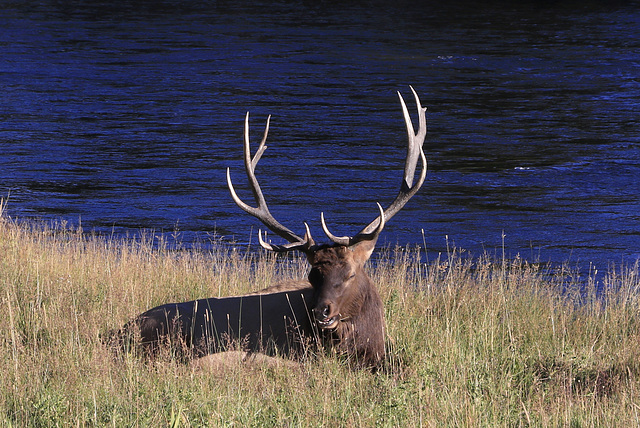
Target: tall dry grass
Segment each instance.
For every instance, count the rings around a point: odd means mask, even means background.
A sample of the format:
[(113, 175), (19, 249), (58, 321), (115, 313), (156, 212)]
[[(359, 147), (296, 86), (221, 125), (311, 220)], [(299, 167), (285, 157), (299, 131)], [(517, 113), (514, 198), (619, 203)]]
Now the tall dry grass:
[(59, 224), (19, 223), (0, 216), (0, 336), (0, 420), (4, 426), (508, 426), (639, 426), (640, 421), (638, 265), (614, 269), (596, 284), (593, 276), (576, 282), (572, 274), (563, 271), (553, 274), (523, 260), (466, 259), (452, 254), (427, 264), (421, 262), (419, 249), (384, 250), (370, 270), (385, 303), (389, 342), (388, 370), (378, 374), (352, 370), (327, 355), (293, 369), (287, 366), (230, 364), (223, 369), (205, 370), (170, 360), (147, 364), (131, 355), (117, 360), (103, 344), (99, 336), (148, 308), (161, 303), (253, 291), (283, 279), (305, 276), (304, 259), (278, 259), (258, 252), (243, 254), (221, 241), (202, 250), (175, 250), (149, 232), (141, 238), (114, 238), (94, 236)]

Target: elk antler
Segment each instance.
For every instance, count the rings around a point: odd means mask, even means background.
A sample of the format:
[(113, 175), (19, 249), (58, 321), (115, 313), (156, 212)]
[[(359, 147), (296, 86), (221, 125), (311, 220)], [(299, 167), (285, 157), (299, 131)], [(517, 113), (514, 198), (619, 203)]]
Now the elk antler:
[[(380, 206), (380, 215), (353, 237), (346, 236), (338, 237), (330, 233), (325, 223), (324, 216), (321, 214), (321, 221), (324, 232), (335, 244), (350, 246), (365, 240), (375, 241), (384, 227), (385, 222), (392, 218), (409, 201), (422, 185), (426, 177), (427, 165), (426, 157), (422, 147), (427, 134), (426, 117), (426, 108), (422, 107), (418, 96), (414, 89), (410, 86), (416, 102), (419, 121), (419, 130), (415, 134), (412, 122), (402, 95), (398, 92), (399, 99), (401, 104), (408, 136), (408, 146), (403, 179), (399, 192), (392, 204), (383, 212)], [(412, 185), (419, 158), (422, 162), (422, 168), (421, 173), (416, 183)]]
[[(422, 185), (426, 177), (427, 163), (422, 146), (426, 137), (427, 130), (426, 123), (426, 108), (422, 107), (418, 96), (414, 89), (410, 86), (416, 102), (419, 121), (419, 131), (415, 133), (412, 122), (402, 95), (398, 92), (408, 136), (408, 146), (404, 172), (404, 179), (398, 194), (389, 207), (385, 210), (378, 204), (380, 215), (353, 237), (346, 236), (340, 237), (333, 235), (329, 231), (322, 213), (321, 218), (322, 228), (331, 241), (339, 245), (350, 246), (362, 241), (376, 241), (386, 222), (401, 210)], [(249, 112), (245, 117), (244, 137), (244, 160), (247, 176), (256, 202), (258, 206), (254, 208), (243, 202), (236, 193), (231, 181), (229, 167), (227, 171), (227, 182), (232, 198), (239, 207), (248, 213), (257, 218), (269, 229), (290, 243), (283, 245), (273, 245), (265, 242), (259, 230), (259, 242), (266, 249), (276, 251), (300, 250), (305, 252), (312, 251), (315, 245), (308, 226), (305, 221), (305, 236), (301, 238), (290, 230), (282, 225), (271, 215), (255, 175), (255, 168), (260, 158), (266, 149), (265, 145), (269, 128), (270, 116), (267, 120), (263, 138), (252, 159), (249, 138)], [(422, 160), (422, 170), (417, 182), (413, 184), (418, 159)]]
[(243, 202), (236, 193), (231, 181), (229, 168), (227, 168), (227, 182), (232, 197), (235, 203), (242, 209), (251, 215), (259, 219), (265, 226), (278, 235), (287, 240), (290, 244), (280, 245), (271, 245), (263, 240), (261, 230), (258, 234), (260, 244), (265, 248), (272, 251), (287, 251), (297, 249), (304, 251), (310, 250), (316, 244), (311, 236), (308, 225), (304, 223), (306, 231), (303, 239), (284, 226), (279, 223), (272, 215), (269, 210), (255, 175), (255, 168), (261, 156), (267, 148), (265, 145), (268, 133), (270, 118), (268, 116), (263, 138), (253, 158), (251, 156), (249, 136), (249, 113), (247, 112), (245, 120), (244, 133), (244, 160), (247, 176), (256, 202), (258, 206), (254, 208)]

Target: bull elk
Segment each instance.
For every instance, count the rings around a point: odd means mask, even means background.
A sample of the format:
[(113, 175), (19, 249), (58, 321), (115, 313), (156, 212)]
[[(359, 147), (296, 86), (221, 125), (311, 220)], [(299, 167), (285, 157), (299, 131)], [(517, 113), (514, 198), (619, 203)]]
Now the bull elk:
[[(244, 126), (244, 163), (248, 179), (257, 207), (250, 206), (239, 198), (232, 184), (230, 172), (227, 168), (227, 182), (232, 198), (240, 208), (258, 219), (270, 230), (289, 243), (278, 245), (267, 242), (266, 233), (258, 232), (260, 244), (267, 250), (275, 252), (299, 251), (305, 254), (311, 267), (308, 280), (291, 285), (275, 285), (259, 292), (246, 295), (222, 298), (211, 298), (179, 303), (165, 304), (146, 311), (127, 324), (120, 333), (134, 331), (138, 338), (137, 344), (152, 355), (161, 344), (177, 340), (188, 349), (190, 356), (199, 357), (225, 351), (234, 341), (250, 352), (299, 357), (310, 343), (326, 346), (345, 356), (357, 366), (375, 368), (381, 366), (385, 358), (385, 326), (382, 300), (364, 268), (387, 221), (402, 209), (423, 184), (426, 174), (426, 159), (422, 147), (426, 134), (426, 108), (422, 107), (415, 91), (411, 88), (416, 102), (419, 120), (419, 131), (415, 133), (403, 96), (398, 92), (408, 136), (408, 147), (403, 179), (398, 195), (388, 208), (384, 209), (378, 203), (379, 215), (354, 236), (335, 236), (329, 231), (323, 213), (320, 217), (322, 228), (332, 244), (316, 244), (305, 221), (305, 235), (299, 236), (278, 222), (271, 214), (255, 175), (255, 168), (265, 150), (270, 116), (267, 120), (263, 138), (255, 154), (251, 155), (249, 136), (249, 114), (246, 115)], [(413, 182), (419, 159), (422, 164), (418, 181)]]

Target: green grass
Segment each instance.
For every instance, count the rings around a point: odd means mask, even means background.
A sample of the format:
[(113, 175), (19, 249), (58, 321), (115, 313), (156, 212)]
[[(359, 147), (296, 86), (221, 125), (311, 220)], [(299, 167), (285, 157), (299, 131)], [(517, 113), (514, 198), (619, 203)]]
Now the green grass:
[(100, 336), (148, 308), (162, 303), (256, 291), (280, 280), (305, 276), (306, 262), (301, 258), (277, 259), (267, 254), (242, 254), (220, 241), (207, 251), (172, 249), (150, 233), (140, 240), (96, 237), (61, 225), (16, 222), (0, 217), (0, 386), (0, 426), (396, 426), (639, 426), (640, 418), (639, 266), (612, 269), (600, 282), (597, 296), (593, 278), (583, 278), (578, 284), (569, 270), (553, 274), (521, 259), (508, 261), (482, 257), (470, 260), (451, 254), (428, 264), (420, 263), (419, 248), (383, 251), (370, 271), (385, 303), (389, 345), (389, 370), (378, 374), (353, 370), (327, 355), (298, 367), (235, 363), (223, 369), (201, 369), (168, 359), (148, 364), (132, 355), (117, 360), (102, 343)]

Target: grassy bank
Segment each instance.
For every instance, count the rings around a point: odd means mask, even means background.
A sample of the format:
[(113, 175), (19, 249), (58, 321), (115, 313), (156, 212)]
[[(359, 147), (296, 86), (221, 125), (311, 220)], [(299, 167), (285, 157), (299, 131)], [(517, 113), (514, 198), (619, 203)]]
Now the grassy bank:
[(551, 275), (522, 260), (505, 262), (482, 258), (469, 261), (452, 255), (427, 264), (420, 263), (417, 250), (385, 251), (371, 271), (385, 303), (390, 347), (389, 373), (356, 372), (325, 356), (299, 367), (230, 364), (225, 370), (205, 370), (170, 361), (147, 364), (130, 356), (118, 362), (101, 343), (100, 335), (146, 309), (161, 303), (253, 291), (279, 280), (304, 276), (306, 268), (304, 260), (279, 261), (267, 255), (243, 255), (221, 242), (208, 251), (173, 251), (150, 235), (142, 239), (110, 239), (91, 236), (62, 226), (48, 227), (35, 223), (18, 225), (3, 218), (0, 227), (0, 424), (7, 426), (321, 426), (634, 426), (640, 425), (640, 343), (638, 266), (610, 273), (600, 285), (602, 292), (597, 298), (591, 285), (575, 293), (569, 274)]

